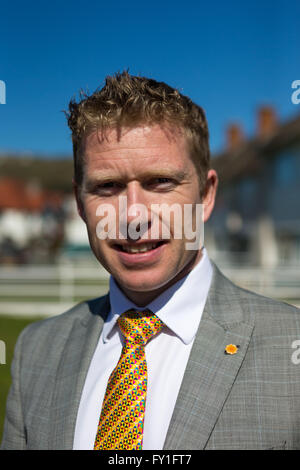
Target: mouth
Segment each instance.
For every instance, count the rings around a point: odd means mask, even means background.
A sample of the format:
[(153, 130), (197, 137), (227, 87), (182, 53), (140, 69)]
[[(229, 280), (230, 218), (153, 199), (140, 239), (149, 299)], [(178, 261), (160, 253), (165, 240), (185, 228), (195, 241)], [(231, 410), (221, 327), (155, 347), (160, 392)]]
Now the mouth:
[(124, 252), (130, 254), (141, 254), (150, 252), (155, 250), (168, 242), (161, 240), (161, 241), (153, 242), (149, 242), (134, 244), (114, 244), (113, 247), (118, 251)]

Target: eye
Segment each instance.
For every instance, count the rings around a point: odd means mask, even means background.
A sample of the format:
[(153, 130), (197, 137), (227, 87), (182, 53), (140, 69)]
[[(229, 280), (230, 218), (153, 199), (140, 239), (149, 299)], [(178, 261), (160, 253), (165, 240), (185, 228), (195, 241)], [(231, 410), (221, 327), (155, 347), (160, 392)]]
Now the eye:
[(173, 179), (166, 177), (157, 177), (150, 180), (147, 185), (150, 189), (166, 190), (170, 189), (175, 185), (175, 181)]
[(99, 186), (102, 188), (108, 188), (115, 187), (113, 186), (117, 183), (112, 182), (109, 182), (105, 183)]
[(120, 190), (121, 189), (121, 185), (118, 183), (113, 181), (109, 181), (101, 184), (98, 184), (95, 189), (94, 192), (101, 196), (108, 196), (114, 194)]
[(158, 182), (161, 183), (167, 183), (171, 181), (169, 178), (165, 177), (160, 177), (162, 178), (157, 178)]

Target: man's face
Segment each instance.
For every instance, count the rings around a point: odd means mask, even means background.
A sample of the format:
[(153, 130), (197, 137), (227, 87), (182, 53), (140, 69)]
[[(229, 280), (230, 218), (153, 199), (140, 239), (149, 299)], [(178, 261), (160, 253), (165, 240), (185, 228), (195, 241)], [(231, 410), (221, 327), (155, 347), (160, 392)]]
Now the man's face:
[[(85, 160), (84, 174), (81, 188), (75, 188), (79, 211), (87, 226), (90, 244), (95, 256), (114, 278), (126, 295), (138, 305), (142, 306), (152, 300), (166, 288), (192, 269), (201, 257), (201, 250), (186, 250), (187, 239), (182, 229), (182, 238), (174, 238), (174, 224), (171, 216), (169, 228), (170, 235), (167, 239), (162, 236), (162, 226), (165, 222), (162, 214), (158, 216), (159, 236), (153, 237), (153, 210), (151, 216), (151, 204), (164, 204), (171, 206), (175, 203), (183, 209), (185, 204), (193, 205), (193, 220), (195, 205), (201, 203), (198, 176), (194, 165), (187, 151), (184, 137), (179, 131), (167, 132), (158, 125), (137, 127), (132, 129), (122, 129), (121, 139), (113, 129), (108, 131), (105, 139), (101, 140), (97, 132), (92, 133), (85, 138), (82, 149)], [(101, 239), (97, 236), (97, 225), (103, 217), (96, 214), (102, 204), (110, 204), (116, 215), (116, 237)], [(133, 240), (128, 235), (128, 226), (142, 213), (134, 210), (134, 204), (142, 204), (146, 211), (142, 216), (142, 223), (137, 226), (142, 238)], [(127, 202), (127, 212), (120, 214), (120, 197)], [(126, 234), (123, 233), (126, 225)]]

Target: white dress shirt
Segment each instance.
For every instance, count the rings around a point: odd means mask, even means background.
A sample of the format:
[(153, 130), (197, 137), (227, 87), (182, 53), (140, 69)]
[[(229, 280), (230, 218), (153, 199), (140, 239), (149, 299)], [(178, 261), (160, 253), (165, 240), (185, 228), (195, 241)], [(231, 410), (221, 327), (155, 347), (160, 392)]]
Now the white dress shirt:
[[(211, 282), (212, 274), (212, 266), (204, 248), (203, 256), (190, 273), (169, 288), (143, 309), (148, 308), (160, 318), (166, 326), (145, 347), (148, 374), (147, 395), (144, 423), (143, 450), (162, 450), (189, 356), (202, 314)], [(106, 320), (89, 368), (82, 394), (77, 417), (73, 448), (79, 450), (89, 450), (93, 448), (103, 401), (108, 380), (120, 357), (124, 340), (116, 322), (119, 316), (125, 311), (131, 308), (140, 309), (125, 296), (111, 276), (109, 284), (109, 291), (111, 310)]]

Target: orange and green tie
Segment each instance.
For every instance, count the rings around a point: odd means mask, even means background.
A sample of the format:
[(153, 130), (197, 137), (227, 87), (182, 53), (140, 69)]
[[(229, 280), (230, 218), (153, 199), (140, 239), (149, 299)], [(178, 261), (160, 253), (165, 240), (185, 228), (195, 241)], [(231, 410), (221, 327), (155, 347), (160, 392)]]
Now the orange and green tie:
[(145, 411), (147, 387), (147, 366), (145, 354), (145, 346), (150, 339), (162, 329), (164, 323), (151, 312), (147, 310), (142, 311), (128, 310), (119, 317), (118, 324), (122, 333), (125, 337), (125, 341), (120, 358), (116, 367), (110, 375), (103, 403), (94, 446), (94, 450), (142, 450), (144, 417)]

